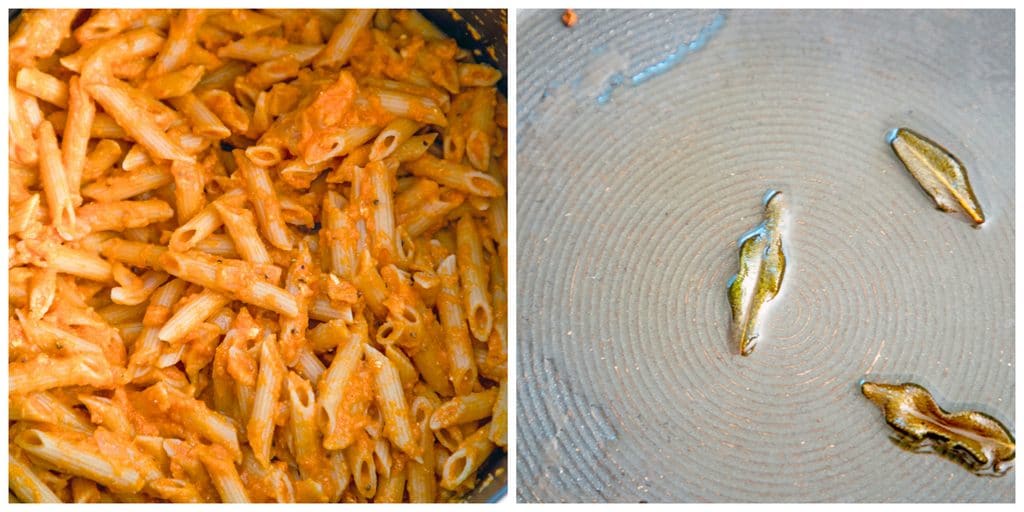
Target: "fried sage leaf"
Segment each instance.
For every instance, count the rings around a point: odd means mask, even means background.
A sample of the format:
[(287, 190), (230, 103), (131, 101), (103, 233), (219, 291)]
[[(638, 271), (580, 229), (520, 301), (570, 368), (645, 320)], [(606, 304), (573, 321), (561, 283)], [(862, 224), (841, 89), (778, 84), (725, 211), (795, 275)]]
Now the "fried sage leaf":
[(738, 273), (732, 277), (728, 285), (728, 293), (732, 311), (731, 337), (738, 346), (741, 355), (747, 356), (753, 351), (759, 337), (758, 316), (764, 304), (772, 300), (778, 293), (783, 279), (786, 263), (782, 245), (781, 226), (785, 211), (785, 206), (781, 191), (769, 190), (764, 197), (764, 219), (758, 226), (741, 237), (738, 243), (740, 250), (739, 260), (740, 265)]
[(1011, 468), (1015, 454), (1015, 441), (1013, 436), (1001, 422), (986, 414), (974, 411), (965, 411), (949, 413), (939, 407), (926, 389), (914, 383), (892, 384), (862, 382), (861, 387), (862, 393), (882, 410), (889, 425), (899, 433), (894, 440), (900, 445), (913, 451), (935, 451), (957, 461), (976, 474), (985, 475), (1002, 475)]
[(985, 216), (970, 184), (966, 167), (959, 159), (939, 144), (907, 128), (901, 128), (890, 131), (887, 138), (896, 154), (919, 184), (933, 199), (939, 210), (950, 212), (960, 209), (974, 222), (979, 225), (985, 221)]

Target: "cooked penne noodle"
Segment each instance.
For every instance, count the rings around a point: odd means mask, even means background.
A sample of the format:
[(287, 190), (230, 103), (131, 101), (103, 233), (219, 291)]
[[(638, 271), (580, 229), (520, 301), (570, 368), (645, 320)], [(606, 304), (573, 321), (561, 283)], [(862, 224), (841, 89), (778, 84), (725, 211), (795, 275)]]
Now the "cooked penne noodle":
[(489, 425), (485, 425), (474, 432), (459, 443), (458, 448), (446, 460), (442, 473), (441, 486), (449, 490), (455, 490), (473, 475), (494, 449), (495, 445), (488, 439)]
[(25, 103), (33, 105), (35, 111), (41, 116), (35, 98), (11, 89), (9, 96), (9, 125), (10, 129), (9, 138), (10, 151), (13, 161), (26, 165), (36, 166), (38, 160), (37, 143), (33, 132), (39, 123), (33, 121), (32, 116), (24, 107)]
[(419, 12), (411, 9), (403, 9), (394, 12), (392, 16), (400, 25), (413, 34), (417, 35), (427, 40), (444, 40), (448, 37), (436, 27)]
[(451, 108), (447, 111), (448, 123), (442, 142), (443, 155), (445, 159), (461, 163), (465, 155), (466, 135), (467, 128), (465, 119), (472, 104), (473, 93), (456, 94), (452, 99)]
[(174, 313), (161, 328), (158, 335), (160, 340), (173, 344), (183, 339), (202, 323), (212, 316), (215, 312), (230, 302), (230, 298), (207, 289), (193, 298)]
[(497, 397), (497, 388), (492, 388), (484, 391), (455, 397), (441, 405), (436, 409), (430, 419), (429, 424), (430, 429), (437, 430), (490, 417)]
[(419, 379), (419, 372), (404, 351), (392, 345), (386, 345), (384, 353), (394, 366), (399, 375), (403, 388), (410, 389)]
[(23, 502), (30, 503), (61, 503), (62, 501), (35, 472), (33, 467), (29, 462), (9, 451), (8, 471), (9, 479), (9, 488), (16, 497)]
[(40, 125), (37, 135), (38, 140), (39, 172), (51, 217), (51, 223), (64, 240), (73, 238), (76, 227), (76, 217), (74, 203), (53, 128), (47, 120)]
[(504, 378), (500, 384), (497, 397), (494, 403), (494, 408), (491, 415), (490, 428), (488, 434), (488, 438), (498, 446), (503, 447), (507, 446), (507, 382)]
[(342, 402), (342, 394), (363, 355), (363, 346), (367, 340), (358, 328), (352, 332), (343, 346), (339, 346), (329, 367), (318, 383), (318, 407), (323, 411), (324, 423), (320, 426), (325, 435), (324, 446), (329, 449), (343, 449), (346, 445), (340, 442), (342, 435), (338, 430), (345, 428), (337, 420), (339, 413), (339, 407)]
[(307, 164), (318, 164), (333, 158), (344, 156), (351, 152), (361, 145), (372, 139), (379, 133), (380, 129), (379, 125), (360, 125), (338, 130), (333, 130), (319, 134), (313, 142), (302, 155)]
[(36, 60), (52, 56), (58, 49), (62, 41), (71, 34), (71, 26), (78, 13), (78, 9), (54, 9), (52, 10), (36, 10), (25, 12), (21, 17), (20, 24), (11, 36), (9, 43), (9, 49), (12, 62), (22, 65), (32, 65)]
[(413, 95), (398, 91), (383, 89), (370, 89), (369, 93), (376, 96), (384, 110), (396, 116), (410, 119), (418, 122), (440, 126), (447, 126), (447, 120), (440, 108), (431, 98)]
[(429, 98), (444, 112), (448, 112), (451, 105), (451, 97), (449, 93), (439, 88), (429, 85), (423, 85), (380, 78), (371, 76), (363, 78), (361, 83), (374, 88), (400, 92), (415, 96), (420, 96)]
[(265, 36), (251, 36), (229, 43), (218, 50), (217, 56), (223, 59), (233, 59), (255, 63), (261, 63), (290, 56), (304, 65), (311, 61), (322, 49), (324, 45), (308, 45), (292, 44), (277, 38)]
[(87, 415), (77, 409), (72, 408), (68, 403), (56, 397), (53, 393), (44, 391), (23, 395), (15, 396), (9, 405), (9, 421), (23, 420), (48, 424), (68, 429), (83, 434), (89, 434), (95, 429)]
[(255, 219), (251, 211), (229, 205), (223, 201), (216, 201), (213, 205), (231, 238), (234, 249), (240, 254), (243, 259), (252, 263), (263, 264), (268, 264), (272, 262), (269, 254), (257, 232)]
[(219, 413), (208, 408), (204, 402), (191, 398), (183, 392), (161, 382), (147, 389), (144, 393), (160, 410), (169, 413), (171, 418), (185, 425), (196, 433), (224, 448), (232, 455), (234, 460), (240, 459), (240, 451), (236, 429), (228, 419)]
[(370, 345), (364, 345), (364, 353), (368, 363), (374, 368), (376, 384), (378, 389), (377, 402), (385, 424), (385, 434), (392, 443), (411, 457), (417, 458), (419, 453), (409, 416), (409, 411), (405, 398), (402, 384), (398, 372), (392, 362)]
[(112, 79), (116, 75), (134, 75), (138, 71), (130, 69), (132, 64), (147, 63), (146, 58), (158, 52), (165, 40), (158, 31), (150, 27), (143, 27), (115, 35), (96, 44), (84, 46), (75, 53), (61, 58), (60, 63), (65, 67), (82, 75), (84, 81), (91, 83), (103, 83)]
[(153, 160), (149, 156), (141, 145), (136, 144), (127, 151), (121, 161), (121, 169), (125, 171), (134, 171), (146, 165), (153, 164)]
[[(94, 439), (84, 436), (58, 436), (36, 429), (31, 429), (22, 433), (15, 439), (15, 443), (29, 454), (68, 473), (93, 480), (116, 491), (133, 493), (140, 491), (145, 482), (144, 477), (139, 471), (132, 467), (116, 466), (104, 455), (113, 455), (109, 451), (102, 454)], [(107, 449), (117, 449), (117, 447), (107, 445)]]
[(358, 266), (358, 261), (356, 253), (358, 241), (358, 233), (356, 229), (356, 221), (350, 214), (341, 195), (333, 191), (329, 191), (324, 197), (323, 212), (324, 224), (321, 234), (322, 239), (329, 252), (330, 270), (334, 273), (345, 278), (352, 278), (356, 273)]
[(397, 168), (397, 162), (392, 160), (388, 161), (373, 160), (360, 173), (360, 207), (367, 230), (372, 238), (373, 255), (379, 264), (388, 264), (396, 259), (395, 219), (392, 202), (393, 196), (391, 183)]
[(9, 213), (9, 233), (12, 235), (23, 236), (29, 236), (32, 231), (38, 229), (40, 224), (45, 220), (46, 215), (39, 193), (31, 195), (23, 201), (15, 203), (12, 197), (11, 205), (11, 209)]
[[(92, 125), (89, 133), (91, 137), (105, 139), (130, 140), (130, 137), (124, 129), (117, 124), (115, 120), (105, 113), (97, 112), (94, 117)], [(52, 123), (56, 132), (62, 134), (65, 130), (68, 118), (68, 114), (63, 111), (56, 111), (45, 118)]]
[(235, 99), (228, 92), (217, 89), (209, 89), (198, 93), (197, 98), (227, 126), (234, 134), (241, 134), (248, 131), (251, 120), (249, 113), (240, 106)]
[(370, 499), (376, 494), (378, 486), (378, 479), (372, 451), (372, 444), (369, 438), (364, 434), (357, 442), (344, 449), (345, 458), (352, 475), (352, 482), (358, 494), (365, 499)]
[(299, 313), (296, 300), (284, 290), (261, 279), (258, 268), (241, 261), (219, 259), (194, 251), (183, 253), (170, 251), (161, 256), (160, 263), (167, 272), (180, 278), (229, 295), (244, 302), (280, 313), (286, 316), (294, 316)]
[(221, 11), (209, 18), (209, 22), (227, 31), (239, 34), (244, 36), (264, 31), (281, 25), (281, 20), (269, 15), (249, 10), (235, 9), (227, 11)]
[(68, 108), (68, 84), (53, 76), (34, 68), (23, 68), (17, 72), (15, 85), (19, 90), (62, 108)]
[(331, 303), (331, 301), (322, 297), (316, 297), (310, 305), (308, 314), (311, 319), (327, 322), (334, 320), (339, 320), (352, 321), (353, 316), (351, 307), (340, 308)]
[(374, 498), (374, 503), (401, 503), (404, 496), (408, 471), (408, 467), (404, 460), (396, 460), (387, 477), (379, 486)]
[(404, 220), (408, 218), (408, 213), (413, 211), (417, 208), (438, 195), (440, 191), (440, 187), (435, 181), (427, 179), (415, 179), (410, 186), (399, 193), (395, 199), (394, 210), (399, 221)]
[(233, 241), (230, 235), (213, 234), (204, 238), (195, 245), (195, 249), (214, 255), (234, 259), (240, 258)]
[(433, 338), (423, 341), (417, 351), (412, 356), (413, 363), (419, 371), (423, 380), (434, 390), (441, 395), (449, 396), (453, 394), (452, 384), (449, 380), (450, 364), (444, 350), (444, 341)]
[(170, 21), (167, 40), (147, 72), (148, 76), (153, 77), (160, 76), (180, 68), (186, 63), (190, 51), (195, 48), (194, 44), (199, 26), (206, 20), (207, 13), (201, 10), (184, 10), (173, 17)]
[(204, 193), (205, 183), (205, 177), (202, 169), (194, 163), (176, 161), (171, 163), (171, 171), (175, 184), (175, 200), (178, 222), (183, 225), (205, 207), (206, 200)]
[(245, 180), (249, 198), (252, 204), (263, 235), (277, 248), (285, 250), (290, 250), (292, 246), (292, 241), (281, 214), (280, 202), (275, 191), (272, 186), (267, 170), (252, 163), (242, 151), (237, 150), (233, 152), (237, 164)]
[(169, 98), (169, 102), (192, 123), (194, 133), (207, 138), (219, 140), (230, 136), (231, 132), (209, 107), (190, 92), (173, 98)]
[(75, 39), (83, 45), (103, 40), (127, 30), (142, 17), (142, 11), (123, 9), (108, 9), (97, 13), (80, 26), (74, 32)]
[(492, 87), (501, 79), (502, 73), (498, 70), (486, 64), (470, 63), (459, 63), (458, 68), (458, 72), (459, 84), (463, 87)]
[(370, 253), (369, 249), (364, 249), (360, 255), (359, 269), (352, 281), (355, 286), (363, 295), (367, 304), (374, 314), (382, 316), (387, 312), (384, 303), (387, 297), (387, 288), (378, 270)]
[(168, 220), (174, 215), (173, 209), (164, 201), (157, 199), (126, 201), (94, 202), (84, 205), (78, 211), (78, 221), (91, 232), (104, 231), (120, 231), (147, 226), (153, 223)]
[(328, 161), (313, 165), (307, 164), (301, 159), (293, 159), (281, 163), (279, 171), (282, 181), (295, 188), (302, 189), (309, 188), (311, 182), (317, 178), (328, 166)]
[(158, 271), (149, 271), (139, 278), (136, 286), (126, 286), (121, 282), (122, 286), (111, 289), (111, 300), (116, 304), (132, 306), (136, 306), (146, 301), (153, 292), (169, 278), (168, 274)]
[(169, 245), (172, 250), (183, 252), (195, 247), (199, 242), (205, 239), (224, 223), (217, 211), (216, 203), (223, 203), (230, 206), (240, 206), (245, 200), (245, 192), (240, 189), (233, 189), (220, 197), (180, 226), (173, 232), (170, 238)]
[(275, 338), (271, 333), (264, 336), (260, 346), (260, 357), (258, 377), (253, 407), (246, 429), (249, 443), (260, 465), (266, 468), (270, 463), (270, 454), (278, 402), (285, 376), (285, 366), (281, 359)]
[(456, 395), (464, 395), (470, 393), (477, 378), (477, 368), (463, 310), (456, 268), (456, 259), (454, 255), (444, 258), (436, 271), (441, 281), (441, 289), (437, 299), (437, 305), (444, 330), (444, 337), (450, 361), (450, 374)]
[(155, 117), (142, 113), (146, 110), (133, 100), (130, 87), (121, 83), (120, 87), (97, 83), (85, 84), (89, 94), (93, 97), (127, 134), (136, 140), (152, 154), (162, 159), (194, 162), (195, 158), (179, 146), (158, 126)]
[(502, 276), (507, 276), (507, 210), (506, 201), (504, 197), (491, 198), (491, 205), (487, 212), (486, 219), (491, 238), (497, 244), (501, 265)]
[(214, 446), (209, 449), (200, 449), (199, 457), (207, 471), (221, 499), (226, 503), (246, 503), (250, 502), (243, 483), (234, 465), (225, 455), (223, 448), (219, 446)]
[(300, 68), (300, 62), (292, 55), (287, 55), (283, 57), (261, 63), (256, 66), (245, 75), (235, 80), (235, 89), (250, 102), (255, 103), (257, 95), (275, 84), (286, 82), (297, 76)]
[(316, 422), (315, 396), (310, 381), (293, 372), (289, 372), (287, 376), (287, 389), (290, 419), (289, 425), (297, 464), (302, 477), (306, 479), (318, 480), (323, 488), (333, 483), (324, 470), (327, 460), (321, 442), (320, 432)]
[(171, 98), (180, 97), (190, 93), (198, 84), (204, 75), (205, 69), (202, 65), (191, 65), (186, 67), (157, 76), (146, 79), (140, 86), (143, 91), (149, 94), (154, 98), (160, 100)]
[(389, 156), (420, 128), (422, 124), (409, 119), (399, 118), (390, 122), (377, 136), (373, 143), (369, 156), (369, 160), (380, 160)]
[(26, 363), (9, 363), (9, 389), (11, 394), (22, 394), (68, 386), (93, 386), (99, 388), (109, 388), (113, 383), (114, 377), (111, 372), (109, 364), (94, 356), (76, 356), (72, 357), (45, 361), (33, 360)]
[(357, 37), (369, 24), (375, 12), (371, 9), (355, 9), (348, 12), (342, 21), (335, 26), (330, 38), (327, 43), (316, 57), (312, 63), (317, 67), (334, 67), (339, 68), (347, 64)]
[(296, 366), (296, 370), (315, 387), (326, 370), (323, 364), (311, 350), (307, 347), (303, 347), (298, 359)]
[(472, 94), (472, 99), (468, 110), (465, 115), (466, 129), (466, 156), (472, 165), (479, 170), (487, 170), (491, 162), (491, 147), (494, 137), (495, 125), (493, 121), (496, 102), (496, 96), (495, 89), (491, 87), (482, 87), (473, 89), (465, 94)]
[(113, 282), (113, 277), (110, 263), (92, 253), (62, 245), (52, 249), (48, 256), (47, 261), (53, 270), (74, 276), (99, 282)]
[(457, 226), (457, 263), (463, 295), (463, 305), (469, 321), (470, 331), (477, 340), (486, 341), (490, 334), (493, 323), (493, 314), (487, 291), (487, 279), (486, 264), (483, 259), (483, 251), (479, 233), (476, 223), (471, 216), (466, 215), (459, 220)]
[(418, 159), (432, 146), (437, 137), (436, 133), (412, 136), (399, 146), (391, 155), (392, 157), (400, 162), (406, 162)]
[(173, 175), (167, 167), (157, 164), (153, 164), (128, 173), (113, 175), (107, 178), (96, 181), (82, 188), (82, 196), (98, 201), (114, 201), (128, 199), (159, 188), (174, 182)]
[(281, 333), (280, 352), (285, 362), (290, 366), (294, 365), (301, 349), (306, 340), (306, 333), (309, 322), (309, 308), (315, 292), (312, 285), (314, 279), (312, 258), (307, 242), (304, 240), (299, 243), (299, 252), (289, 269), (285, 281), (286, 290), (297, 299), (298, 307), (298, 312), (295, 316), (283, 318), (280, 323)]
[(421, 158), (407, 163), (406, 167), (413, 175), (432, 179), (441, 184), (469, 194), (490, 197), (504, 195), (504, 188), (496, 179), (489, 175), (475, 170), (468, 166), (447, 160), (442, 160), (425, 153)]
[(102, 243), (101, 254), (112, 261), (118, 261), (136, 267), (149, 268), (162, 271), (163, 267), (159, 258), (167, 251), (166, 247), (134, 241), (112, 238)]

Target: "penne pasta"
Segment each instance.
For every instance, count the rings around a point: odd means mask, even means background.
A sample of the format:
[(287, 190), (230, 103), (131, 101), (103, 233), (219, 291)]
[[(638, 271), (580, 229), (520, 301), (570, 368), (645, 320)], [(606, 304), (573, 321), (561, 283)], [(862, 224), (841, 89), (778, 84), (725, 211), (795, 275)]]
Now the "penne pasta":
[(507, 201), (507, 104), (494, 87), (503, 78), (414, 10), (360, 9), (199, 9), (28, 9), (13, 11), (9, 42), (8, 133), (8, 366), (9, 496), (13, 501), (93, 503), (433, 502), (461, 500), (472, 489), (484, 458), (507, 442)]
[(487, 291), (487, 277), (486, 264), (483, 259), (483, 250), (477, 225), (472, 216), (466, 215), (459, 220), (457, 226), (457, 263), (463, 295), (463, 306), (467, 316), (471, 333), (476, 340), (486, 341), (490, 334), (493, 322), (493, 314)]
[(212, 204), (232, 239), (232, 246), (241, 256), (244, 260), (258, 264), (268, 264), (272, 263), (269, 253), (258, 234), (254, 217), (251, 211), (232, 206), (223, 201), (218, 201)]
[(17, 73), (15, 85), (19, 90), (62, 108), (68, 108), (68, 84), (53, 76), (34, 68), (21, 68)]
[(111, 453), (101, 454), (96, 442), (93, 438), (79, 435), (73, 436), (58, 436), (36, 429), (31, 429), (21, 433), (14, 442), (27, 453), (71, 474), (90, 479), (119, 492), (139, 492), (145, 483), (144, 476), (135, 468), (117, 467), (104, 456)]
[(358, 35), (363, 30), (368, 26), (374, 15), (374, 11), (370, 9), (355, 9), (347, 13), (342, 21), (336, 25), (328, 42), (315, 58), (313, 63), (317, 67), (334, 67), (339, 68), (347, 64)]
[(487, 436), (491, 426), (485, 425), (464, 439), (446, 461), (442, 473), (441, 486), (449, 490), (454, 490), (471, 478), (493, 450), (495, 446)]
[(364, 353), (368, 362), (374, 369), (376, 384), (378, 390), (377, 399), (378, 407), (381, 411), (385, 427), (385, 434), (392, 443), (411, 457), (417, 458), (420, 450), (416, 443), (409, 415), (409, 411), (405, 398), (400, 376), (393, 363), (370, 345), (363, 345)]
[(504, 188), (496, 179), (489, 175), (475, 170), (468, 166), (447, 160), (442, 160), (425, 153), (421, 158), (407, 163), (406, 168), (414, 175), (435, 180), (440, 184), (444, 185), (469, 194), (487, 197), (499, 196), (504, 194)]
[(217, 311), (229, 303), (230, 298), (210, 290), (205, 290), (193, 298), (174, 313), (163, 325), (158, 334), (158, 338), (163, 341), (174, 344), (186, 337), (203, 322), (209, 318)]
[(44, 121), (37, 132), (39, 161), (39, 172), (51, 217), (51, 223), (61, 237), (65, 239), (73, 239), (76, 226), (76, 214), (68, 180), (57, 143), (55, 134), (52, 126), (48, 121)]
[(195, 158), (168, 137), (166, 133), (158, 126), (155, 118), (144, 113), (145, 109), (132, 98), (133, 94), (130, 87), (115, 80), (111, 85), (96, 83), (87, 84), (86, 88), (91, 95), (127, 134), (139, 142), (152, 154), (162, 159), (194, 162)]
[(272, 186), (267, 170), (252, 163), (243, 152), (237, 150), (233, 153), (236, 162), (245, 180), (249, 198), (252, 203), (263, 234), (275, 247), (285, 250), (291, 249), (292, 243), (288, 230), (281, 215), (280, 201)]
[(160, 262), (165, 271), (182, 279), (226, 294), (244, 302), (280, 313), (286, 316), (295, 316), (298, 312), (298, 305), (295, 299), (284, 290), (265, 280), (266, 275), (261, 273), (261, 269), (247, 264), (241, 261), (220, 259), (194, 251), (183, 253), (168, 251), (160, 258)]
[(437, 273), (441, 281), (441, 287), (437, 300), (437, 304), (444, 332), (444, 338), (450, 362), (450, 376), (456, 395), (464, 395), (470, 393), (477, 378), (477, 369), (461, 300), (460, 290), (456, 273), (456, 258), (448, 255), (438, 267)]
[(27, 503), (61, 503), (62, 501), (46, 484), (35, 471), (30, 463), (19, 457), (9, 452), (8, 469), (9, 488), (18, 499)]
[(257, 460), (263, 468), (267, 468), (270, 464), (270, 454), (278, 402), (285, 376), (285, 367), (280, 357), (279, 350), (274, 336), (267, 334), (263, 339), (260, 345), (260, 359), (258, 377), (252, 411), (246, 429), (248, 439)]
[(497, 397), (497, 388), (492, 388), (485, 391), (455, 397), (441, 405), (435, 410), (429, 421), (429, 426), (433, 431), (490, 417)]

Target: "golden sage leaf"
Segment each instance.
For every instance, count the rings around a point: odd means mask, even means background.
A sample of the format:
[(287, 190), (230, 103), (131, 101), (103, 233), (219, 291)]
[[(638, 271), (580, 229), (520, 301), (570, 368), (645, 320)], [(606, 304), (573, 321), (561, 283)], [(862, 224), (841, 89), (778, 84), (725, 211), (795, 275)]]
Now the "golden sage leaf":
[(731, 337), (738, 346), (741, 355), (747, 356), (753, 351), (759, 337), (759, 313), (765, 304), (775, 298), (779, 291), (785, 271), (786, 261), (782, 245), (781, 227), (785, 211), (785, 205), (781, 192), (769, 190), (764, 197), (764, 220), (755, 228), (744, 235), (738, 242), (740, 253), (739, 259), (740, 267), (738, 273), (728, 283), (728, 292), (732, 313)]
[(898, 157), (924, 190), (930, 195), (938, 208), (943, 211), (952, 212), (959, 209), (978, 225), (982, 224), (986, 218), (970, 184), (966, 167), (959, 159), (939, 144), (907, 128), (900, 128), (890, 131), (887, 137), (888, 141)]
[(953, 459), (977, 474), (1002, 475), (1008, 470), (1015, 455), (1015, 441), (1011, 432), (998, 420), (984, 413), (973, 411), (949, 413), (938, 406), (929, 392), (921, 386), (913, 383), (893, 384), (862, 382), (861, 392), (883, 411), (887, 423), (900, 434), (895, 440), (902, 446), (917, 452), (930, 448)]

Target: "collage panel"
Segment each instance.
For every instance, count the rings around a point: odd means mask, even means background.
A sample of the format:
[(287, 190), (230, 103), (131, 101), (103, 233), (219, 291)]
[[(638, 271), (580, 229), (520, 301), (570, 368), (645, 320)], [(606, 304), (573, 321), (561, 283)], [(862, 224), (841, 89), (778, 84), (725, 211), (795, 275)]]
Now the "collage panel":
[(8, 477), (10, 503), (414, 503), (507, 501), (508, 474), (508, 14), (506, 9), (272, 8), (268, 9), (9, 9), (8, 68)]
[(522, 502), (1014, 502), (1014, 276), (1014, 11), (920, 10), (576, 10), (517, 11), (517, 501)]
[(8, 460), (9, 503), (278, 503), (287, 508), (312, 503), (455, 503), (475, 505), (713, 503), (1015, 503), (1015, 9), (631, 9), (575, 9), (480, 5), (250, 5), (220, 2), (199, 6), (173, 3), (155, 8), (46, 5), (8, 9)]

